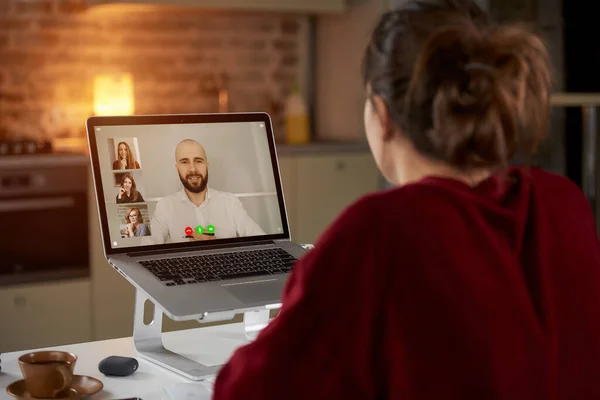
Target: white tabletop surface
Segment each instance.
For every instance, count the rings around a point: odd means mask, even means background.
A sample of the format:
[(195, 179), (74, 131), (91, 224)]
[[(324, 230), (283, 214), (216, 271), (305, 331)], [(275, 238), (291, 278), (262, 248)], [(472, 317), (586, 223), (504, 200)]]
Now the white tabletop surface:
[[(183, 383), (196, 384), (211, 387), (210, 382), (195, 382), (165, 369), (142, 358), (136, 353), (132, 337), (53, 347), (48, 349), (70, 351), (78, 357), (75, 368), (75, 374), (95, 377), (104, 383), (104, 390), (88, 398), (92, 400), (138, 397), (143, 400), (170, 399), (163, 389), (179, 386)], [(202, 363), (218, 365), (223, 364), (231, 355), (235, 349), (249, 342), (244, 333), (243, 324), (238, 323), (163, 333), (163, 340), (166, 348)], [(139, 369), (128, 377), (107, 377), (98, 371), (98, 362), (111, 355), (135, 357), (139, 363)], [(6, 392), (5, 388), (13, 382), (23, 378), (17, 361), (20, 356), (33, 350), (25, 350), (1, 355), (0, 390), (0, 400), (15, 399)]]

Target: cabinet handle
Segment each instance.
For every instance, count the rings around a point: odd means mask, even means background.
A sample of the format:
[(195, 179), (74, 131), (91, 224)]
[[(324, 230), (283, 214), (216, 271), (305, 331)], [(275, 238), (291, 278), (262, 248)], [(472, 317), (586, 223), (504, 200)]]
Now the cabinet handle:
[(14, 297), (13, 301), (16, 307), (22, 307), (26, 305), (26, 299), (24, 296), (18, 295)]
[(345, 170), (346, 166), (346, 163), (343, 161), (337, 161), (335, 165), (335, 169), (338, 171), (342, 171)]

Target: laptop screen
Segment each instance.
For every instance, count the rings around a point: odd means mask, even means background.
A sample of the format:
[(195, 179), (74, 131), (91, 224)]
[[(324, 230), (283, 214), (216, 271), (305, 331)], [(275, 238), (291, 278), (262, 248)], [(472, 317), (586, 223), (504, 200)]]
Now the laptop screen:
[(108, 230), (110, 249), (136, 248), (177, 243), (222, 243), (225, 239), (275, 237), (288, 235), (283, 201), (278, 194), (280, 187), (273, 146), (269, 141), (270, 120), (231, 122), (170, 123), (132, 124), (103, 124), (102, 118), (97, 118), (88, 130), (92, 129), (95, 146), (91, 146), (95, 165), (96, 190), (101, 192), (98, 197), (100, 206), (104, 205), (106, 215), (103, 228)]

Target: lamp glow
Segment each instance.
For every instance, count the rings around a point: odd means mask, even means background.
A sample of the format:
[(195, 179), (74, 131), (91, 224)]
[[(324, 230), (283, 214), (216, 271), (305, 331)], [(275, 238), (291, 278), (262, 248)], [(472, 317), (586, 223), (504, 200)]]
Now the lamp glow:
[(134, 96), (133, 79), (131, 74), (125, 73), (120, 74), (115, 74), (97, 75), (94, 79), (94, 111), (95, 115), (132, 115), (134, 112)]

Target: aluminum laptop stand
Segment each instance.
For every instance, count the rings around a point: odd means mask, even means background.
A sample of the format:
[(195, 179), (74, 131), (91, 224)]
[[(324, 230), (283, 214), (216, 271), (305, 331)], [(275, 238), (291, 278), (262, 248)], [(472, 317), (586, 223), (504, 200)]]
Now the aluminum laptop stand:
[[(165, 348), (162, 339), (162, 321), (163, 311), (154, 303), (154, 313), (152, 321), (147, 325), (144, 321), (144, 311), (146, 301), (152, 301), (137, 288), (135, 299), (135, 307), (133, 339), (135, 348), (142, 357), (167, 369), (193, 380), (202, 380), (207, 377), (215, 375), (221, 366), (208, 366), (192, 360)], [(270, 310), (263, 307), (254, 311), (244, 311), (243, 323), (246, 336), (250, 340), (254, 339), (263, 328), (268, 325), (270, 317)], [(236, 314), (232, 312), (229, 319), (233, 318)]]
[[(144, 320), (145, 301), (152, 301), (140, 290), (136, 288), (133, 338), (135, 349), (143, 358), (190, 379), (198, 381), (215, 375), (221, 366), (208, 366), (190, 359), (165, 348), (162, 339), (162, 321), (163, 313), (158, 304), (154, 304), (154, 313), (152, 321), (146, 325)], [(270, 309), (278, 309), (274, 306), (269, 309), (261, 307), (254, 311), (244, 311), (243, 325), (247, 339), (253, 340), (263, 328), (267, 326), (270, 320)], [(307, 250), (314, 248), (313, 244), (301, 244), (303, 248)], [(221, 320), (231, 320), (235, 315), (235, 311)]]

